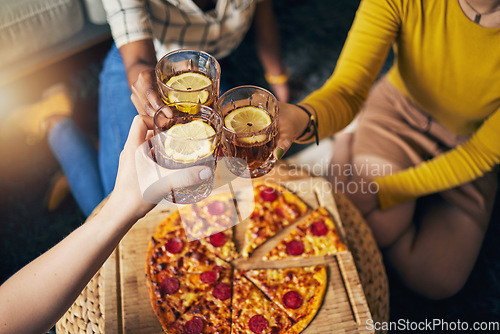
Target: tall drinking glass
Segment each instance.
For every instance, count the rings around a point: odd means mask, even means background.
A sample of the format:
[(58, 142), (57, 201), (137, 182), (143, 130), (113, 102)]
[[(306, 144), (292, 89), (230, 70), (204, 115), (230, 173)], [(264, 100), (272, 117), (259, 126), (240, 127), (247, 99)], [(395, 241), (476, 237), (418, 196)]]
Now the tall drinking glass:
[(279, 108), (277, 99), (268, 91), (262, 88), (254, 86), (241, 86), (232, 89), (223, 94), (217, 103), (219, 111), (224, 116), (224, 122), (222, 146), (225, 157), (227, 167), (235, 175), (254, 178), (267, 174), (275, 166), (275, 159), (273, 153), (276, 147), (278, 138), (278, 118)]
[[(168, 53), (159, 60), (155, 68), (156, 80), (160, 96), (165, 103), (190, 102), (203, 104), (213, 108), (217, 100), (219, 94), (220, 78), (220, 66), (216, 59), (208, 53), (197, 50), (178, 50)], [(190, 112), (190, 110), (181, 106), (181, 110), (185, 112)]]
[[(174, 171), (196, 166), (208, 166), (212, 172), (210, 177), (195, 185), (174, 187), (165, 198), (168, 202), (184, 204), (195, 203), (209, 196), (212, 191), (223, 122), (222, 117), (210, 107), (201, 104), (181, 103), (168, 104), (157, 111), (154, 117), (155, 135), (152, 141), (154, 160), (163, 168)], [(172, 184), (183, 184), (174, 178), (186, 176), (182, 172), (171, 174)], [(190, 110), (189, 114), (183, 112), (187, 106)]]

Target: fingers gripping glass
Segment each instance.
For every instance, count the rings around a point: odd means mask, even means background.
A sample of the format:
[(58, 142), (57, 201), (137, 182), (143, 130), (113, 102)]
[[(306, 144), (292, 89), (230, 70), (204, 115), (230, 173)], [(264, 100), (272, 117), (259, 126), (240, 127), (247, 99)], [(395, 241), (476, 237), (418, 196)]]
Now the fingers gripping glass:
[(197, 202), (207, 197), (212, 192), (222, 127), (222, 117), (209, 107), (194, 103), (189, 103), (190, 115), (181, 110), (186, 107), (186, 103), (167, 104), (158, 110), (154, 117), (154, 137), (150, 139), (151, 159), (156, 165), (156, 176), (163, 182), (157, 182), (156, 187), (165, 187), (162, 192), (166, 200), (173, 203), (185, 204)]

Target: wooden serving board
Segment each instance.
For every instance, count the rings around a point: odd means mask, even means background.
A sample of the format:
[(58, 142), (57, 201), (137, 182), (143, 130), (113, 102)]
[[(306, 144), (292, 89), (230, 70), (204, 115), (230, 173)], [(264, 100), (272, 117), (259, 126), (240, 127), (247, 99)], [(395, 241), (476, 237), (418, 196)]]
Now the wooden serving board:
[[(106, 333), (163, 333), (161, 326), (151, 308), (145, 280), (146, 251), (149, 241), (159, 222), (176, 210), (174, 205), (166, 205), (157, 207), (134, 225), (104, 266), (104, 275), (105, 285), (104, 292), (104, 312)], [(366, 322), (371, 316), (351, 253), (347, 251), (330, 256), (299, 259), (284, 260), (277, 262), (262, 262), (260, 256), (283, 238), (299, 222), (295, 222), (279, 233), (269, 242), (258, 248), (250, 258), (233, 263), (238, 268), (273, 268), (296, 267), (320, 264), (326, 264), (328, 269), (328, 285), (322, 306), (313, 320), (303, 332), (305, 334), (322, 333), (371, 333), (366, 328)], [(345, 243), (345, 236), (335, 202), (330, 192), (319, 191), (326, 181), (320, 178), (309, 178), (281, 183), (299, 195), (312, 209), (321, 205), (325, 207), (333, 217), (341, 238)], [(243, 222), (236, 225), (235, 241), (242, 245), (246, 224)]]

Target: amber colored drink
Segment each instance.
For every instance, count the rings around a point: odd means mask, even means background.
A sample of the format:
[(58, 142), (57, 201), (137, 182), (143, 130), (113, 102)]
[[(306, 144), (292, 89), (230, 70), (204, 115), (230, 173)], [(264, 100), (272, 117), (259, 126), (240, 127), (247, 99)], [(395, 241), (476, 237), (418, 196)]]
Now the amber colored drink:
[[(275, 161), (273, 152), (276, 147), (278, 136), (278, 127), (277, 120), (262, 107), (248, 106), (241, 106), (227, 113), (225, 117), (224, 138), (223, 142), (224, 154), (226, 157), (226, 164), (229, 170), (234, 174), (239, 176), (255, 178), (266, 174), (274, 168)], [(229, 129), (230, 125), (235, 125), (234, 120), (239, 119), (236, 123), (236, 128)], [(268, 125), (263, 127), (263, 123)]]
[[(204, 105), (191, 103), (177, 103), (166, 105), (157, 111), (154, 118), (155, 135), (151, 140), (155, 162), (166, 170), (171, 171), (169, 177), (172, 185), (176, 184), (179, 186), (172, 186), (165, 198), (168, 202), (186, 204), (194, 203), (204, 199), (212, 192), (222, 128), (222, 117), (212, 109)], [(186, 178), (187, 174), (181, 170), (197, 166), (207, 166), (212, 172), (210, 177), (193, 185), (183, 185), (181, 178)], [(190, 112), (183, 110), (188, 107)]]
[[(186, 102), (202, 104), (213, 108), (217, 100), (219, 94), (220, 78), (220, 66), (216, 59), (209, 54), (199, 50), (175, 50), (164, 55), (157, 63), (155, 69), (156, 83), (159, 95), (166, 104), (171, 103), (182, 103)], [(182, 111), (189, 113), (189, 109)]]
[[(164, 103), (168, 104), (171, 103), (186, 102), (199, 103), (214, 108), (214, 103), (218, 95), (218, 87), (212, 83), (211, 79), (203, 72), (186, 70), (161, 79), (164, 86), (160, 87), (163, 90), (160, 95)], [(184, 90), (176, 89), (171, 87), (167, 83), (176, 80), (171, 80), (176, 77), (180, 77), (186, 73), (193, 73), (201, 79), (201, 82), (205, 81), (208, 85), (200, 89), (193, 89), (188, 87)]]
[(263, 142), (250, 144), (240, 142), (235, 138), (232, 143), (225, 143), (228, 151), (231, 157), (235, 157), (237, 159), (228, 159), (228, 167), (230, 171), (237, 175), (244, 175), (247, 168), (251, 177), (258, 177), (267, 174), (274, 166), (275, 162), (272, 156), (278, 137), (275, 132), (267, 141)]

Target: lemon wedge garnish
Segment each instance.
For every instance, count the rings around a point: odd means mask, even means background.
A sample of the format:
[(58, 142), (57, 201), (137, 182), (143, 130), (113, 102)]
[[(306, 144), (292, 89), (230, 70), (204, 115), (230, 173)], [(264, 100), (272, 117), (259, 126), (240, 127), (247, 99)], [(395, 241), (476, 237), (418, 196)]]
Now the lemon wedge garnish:
[(185, 72), (171, 77), (165, 84), (176, 91), (168, 91), (168, 98), (171, 103), (180, 102), (187, 102), (204, 104), (208, 100), (209, 96), (208, 90), (202, 90), (211, 85), (212, 81), (206, 76), (200, 73), (194, 72)]
[(166, 131), (167, 138), (165, 140), (165, 154), (170, 158), (176, 162), (189, 163), (205, 158), (212, 154), (214, 149), (212, 136), (216, 134), (215, 130), (209, 125), (200, 120), (195, 120), (188, 123), (175, 125)]
[(249, 144), (265, 141), (267, 135), (263, 134), (253, 136), (250, 134), (260, 131), (270, 125), (272, 121), (270, 115), (263, 109), (252, 106), (247, 106), (238, 108), (228, 114), (224, 119), (225, 127), (235, 133), (243, 135), (247, 134), (249, 135), (238, 139)]

